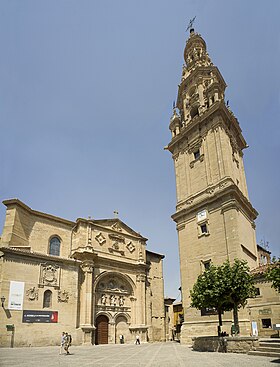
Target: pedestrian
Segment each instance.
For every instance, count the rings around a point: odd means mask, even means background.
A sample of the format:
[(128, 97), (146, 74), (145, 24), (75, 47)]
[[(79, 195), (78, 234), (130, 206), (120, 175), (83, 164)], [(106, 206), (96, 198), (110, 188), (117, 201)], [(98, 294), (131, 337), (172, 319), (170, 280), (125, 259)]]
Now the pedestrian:
[(139, 335), (136, 335), (136, 343), (134, 343), (140, 345), (140, 339)]
[(66, 339), (65, 336), (65, 332), (62, 332), (61, 338), (60, 349), (60, 353), (59, 351), (60, 356), (62, 353), (62, 349), (63, 351)]
[(72, 339), (71, 335), (66, 332), (65, 334), (65, 338), (64, 349), (65, 350), (67, 355), (70, 354), (69, 349), (69, 348), (71, 345)]

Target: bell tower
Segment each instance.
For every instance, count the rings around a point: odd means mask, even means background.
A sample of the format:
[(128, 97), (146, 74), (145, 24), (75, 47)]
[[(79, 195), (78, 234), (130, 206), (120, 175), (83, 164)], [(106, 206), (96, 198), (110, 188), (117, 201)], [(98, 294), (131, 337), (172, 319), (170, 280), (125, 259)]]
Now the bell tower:
[[(175, 169), (177, 202), (176, 211), (172, 216), (177, 225), (180, 261), (182, 297), (184, 312), (184, 322), (181, 335), (183, 343), (193, 336), (200, 335), (216, 335), (217, 316), (204, 317), (202, 312), (190, 308), (190, 291), (198, 276), (211, 263), (218, 265), (222, 263), (227, 259), (232, 262), (236, 258), (247, 260), (250, 267), (254, 268), (258, 266), (257, 252), (255, 234), (255, 220), (258, 214), (251, 204), (249, 200), (243, 163), (243, 152), (247, 145), (238, 121), (224, 99), (226, 84), (218, 69), (212, 62), (207, 52), (206, 43), (200, 35), (191, 28), (184, 52), (185, 65), (183, 67), (181, 82), (178, 91), (177, 103), (170, 121), (170, 127), (172, 138), (167, 148), (172, 154)], [(241, 330), (245, 336), (248, 331), (248, 323), (241, 323)]]

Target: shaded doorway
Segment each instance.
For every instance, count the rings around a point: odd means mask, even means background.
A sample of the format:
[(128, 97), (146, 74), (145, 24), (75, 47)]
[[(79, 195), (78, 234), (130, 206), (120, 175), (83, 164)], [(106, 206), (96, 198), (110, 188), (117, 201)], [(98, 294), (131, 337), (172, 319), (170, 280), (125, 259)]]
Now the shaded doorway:
[(96, 322), (96, 333), (95, 344), (108, 344), (108, 321), (109, 321), (107, 317), (103, 315), (101, 315), (97, 317)]
[(128, 326), (127, 320), (125, 316), (121, 315), (122, 316), (118, 316), (116, 322), (116, 328), (115, 343), (118, 344), (120, 343), (120, 335), (123, 335), (124, 341), (124, 343), (129, 342), (131, 338), (129, 328), (129, 324)]

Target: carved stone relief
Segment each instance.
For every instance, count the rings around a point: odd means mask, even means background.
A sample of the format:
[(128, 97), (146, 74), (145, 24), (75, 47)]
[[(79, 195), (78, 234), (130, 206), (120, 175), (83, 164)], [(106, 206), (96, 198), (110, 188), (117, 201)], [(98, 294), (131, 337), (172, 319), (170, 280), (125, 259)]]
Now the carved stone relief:
[(38, 294), (39, 290), (34, 287), (29, 288), (26, 292), (26, 295), (30, 301), (38, 300)]
[(143, 282), (147, 279), (146, 278), (145, 274), (137, 274), (136, 277), (136, 281), (139, 282)]
[(134, 250), (135, 252), (135, 246), (132, 242), (131, 240), (126, 246), (127, 248), (130, 252), (131, 254)]
[(112, 241), (112, 247), (109, 248), (109, 251), (112, 252), (116, 252), (122, 254), (120, 255), (124, 255), (124, 247), (123, 249), (125, 242), (125, 238), (122, 236), (114, 234), (109, 234), (109, 237)]
[(59, 287), (60, 283), (60, 268), (58, 265), (46, 263), (42, 263), (40, 269), (39, 287), (40, 286), (48, 286)]
[(102, 245), (106, 242), (106, 238), (104, 236), (100, 231), (95, 237), (95, 238), (98, 242), (101, 246)]
[(117, 221), (112, 227), (112, 229), (116, 230), (114, 231), (122, 232), (122, 229), (119, 223)]
[(69, 292), (68, 292), (64, 290), (65, 291), (58, 291), (58, 302), (63, 302), (67, 303), (69, 299)]

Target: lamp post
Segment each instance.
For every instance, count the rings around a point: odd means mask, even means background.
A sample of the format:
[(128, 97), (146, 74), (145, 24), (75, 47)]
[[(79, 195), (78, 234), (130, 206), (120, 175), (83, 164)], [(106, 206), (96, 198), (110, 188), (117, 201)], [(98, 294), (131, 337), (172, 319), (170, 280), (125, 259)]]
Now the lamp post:
[(5, 297), (3, 295), (1, 298), (2, 308), (4, 308)]

